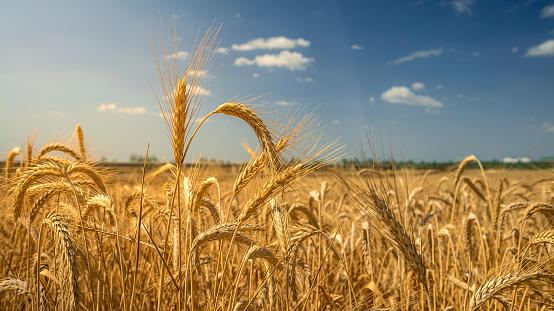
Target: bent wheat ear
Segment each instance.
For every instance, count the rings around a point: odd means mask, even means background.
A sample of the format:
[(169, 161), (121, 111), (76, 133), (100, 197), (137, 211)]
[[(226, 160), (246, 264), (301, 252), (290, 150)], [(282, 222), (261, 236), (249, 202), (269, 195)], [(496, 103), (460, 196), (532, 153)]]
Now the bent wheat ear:
[(115, 216), (116, 218), (115, 212), (113, 208), (113, 202), (108, 196), (101, 194), (102, 195), (97, 195), (87, 200), (86, 207), (81, 216), (84, 218), (91, 215), (95, 210), (99, 208), (103, 208), (108, 214), (108, 222), (110, 226), (115, 226)]
[(26, 281), (19, 279), (11, 277), (2, 281), (0, 281), (0, 296), (3, 292), (10, 291), (14, 292), (20, 295), (27, 296), (29, 300), (30, 299), (32, 298), (31, 293), (29, 288), (29, 284)]
[(210, 186), (217, 183), (217, 179), (214, 177), (210, 177), (206, 179), (201, 183), (200, 188), (197, 192), (194, 201), (193, 213), (194, 212), (198, 211), (199, 206), (202, 205), (204, 195), (205, 195), (207, 191)]
[(37, 158), (39, 159), (49, 152), (57, 151), (65, 153), (71, 156), (80, 162), (83, 162), (84, 160), (79, 154), (69, 147), (61, 143), (51, 143), (46, 145), (41, 149)]
[(456, 175), (454, 184), (454, 188), (456, 187), (459, 182), (461, 175), (463, 171), (466, 167), (468, 165), (472, 162), (475, 161), (477, 161), (477, 158), (473, 155), (471, 155), (467, 157), (463, 159), (464, 160), (460, 163), (456, 172)]
[(100, 177), (88, 164), (78, 162), (71, 165), (67, 168), (67, 174), (76, 173), (82, 173), (88, 176), (105, 195), (107, 191), (107, 190), (104, 183)]
[(520, 272), (504, 274), (491, 279), (477, 289), (472, 297), (468, 308), (472, 311), (477, 309), (487, 301), (492, 298), (496, 299), (503, 291), (514, 288), (516, 286), (536, 285), (535, 282), (545, 282), (552, 283), (553, 279), (552, 275), (544, 273), (540, 271), (520, 271)]
[(245, 105), (237, 102), (228, 102), (223, 104), (203, 118), (199, 125), (199, 126), (211, 116), (215, 114), (223, 114), (240, 118), (250, 126), (255, 133), (263, 149), (268, 155), (271, 166), (275, 169), (279, 169), (280, 165), (279, 155), (273, 142), (271, 133), (264, 122), (256, 113), (256, 112)]
[(21, 153), (20, 148), (16, 147), (12, 149), (8, 155), (5, 166), (5, 169), (6, 179), (9, 179), (11, 175), (11, 171), (13, 168), (14, 160), (15, 156), (19, 155), (21, 158)]
[(13, 203), (13, 215), (16, 220), (20, 217), (22, 208), (24, 201), (26, 192), (29, 187), (37, 180), (46, 176), (50, 176), (63, 177), (63, 169), (57, 165), (51, 164), (44, 164), (35, 167), (25, 173), (17, 184), (16, 189), (14, 196)]
[(289, 215), (291, 215), (292, 218), (296, 220), (295, 218), (295, 214), (300, 213), (304, 214), (307, 218), (310, 224), (311, 225), (318, 229), (320, 229), (319, 223), (315, 215), (309, 208), (304, 205), (300, 203), (294, 203), (288, 211)]

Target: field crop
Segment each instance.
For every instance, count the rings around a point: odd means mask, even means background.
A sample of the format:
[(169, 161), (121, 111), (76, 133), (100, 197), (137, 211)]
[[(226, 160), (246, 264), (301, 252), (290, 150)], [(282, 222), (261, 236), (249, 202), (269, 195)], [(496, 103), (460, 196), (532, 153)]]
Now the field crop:
[[(468, 169), (467, 164), (481, 162), (471, 155), (449, 171), (381, 170), (376, 146), (370, 143), (374, 165), (352, 168), (333, 165), (343, 152), (333, 144), (313, 149), (313, 137), (317, 137), (317, 128), (312, 116), (288, 115), (277, 121), (264, 120), (248, 102), (225, 102), (196, 125), (195, 121), (202, 98), (199, 91), (218, 29), (209, 29), (193, 54), (183, 78), (164, 49), (163, 67), (158, 67), (163, 89), (158, 95), (172, 141), (174, 161), (138, 174), (127, 174), (101, 166), (86, 149), (83, 129), (78, 125), (71, 140), (49, 143), (37, 150), (31, 141), (23, 148), (15, 148), (8, 154), (0, 185), (0, 310), (447, 310), (550, 310), (553, 306), (554, 265), (552, 259), (554, 200), (554, 175), (552, 170), (523, 171)], [(239, 167), (208, 166), (199, 161), (191, 166), (183, 164), (197, 129), (214, 113), (241, 119), (253, 129), (261, 148), (251, 151), (251, 160)]]

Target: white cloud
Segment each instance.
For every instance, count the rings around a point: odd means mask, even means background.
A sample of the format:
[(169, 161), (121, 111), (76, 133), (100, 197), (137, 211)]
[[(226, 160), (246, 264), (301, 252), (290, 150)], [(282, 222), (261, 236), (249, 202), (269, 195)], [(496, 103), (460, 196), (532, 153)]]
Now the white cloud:
[(511, 53), (517, 53), (518, 49), (518, 47), (513, 47), (511, 51), (513, 52)]
[(240, 13), (237, 12), (236, 14), (235, 12), (235, 16), (237, 19), (241, 17)]
[(175, 54), (172, 54), (168, 57), (171, 58), (176, 58), (182, 60), (186, 59), (188, 57), (189, 53), (190, 52), (183, 51), (179, 51)]
[(530, 163), (530, 159), (528, 157), (514, 158), (508, 157), (504, 157), (502, 161), (504, 163)]
[(253, 77), (256, 78), (260, 77), (259, 76), (259, 73), (253, 73)]
[(117, 105), (115, 103), (105, 104), (107, 103), (102, 103), (97, 109), (97, 111), (102, 112), (109, 111), (113, 111), (115, 110)]
[(231, 48), (220, 47), (216, 49), (217, 54), (218, 53), (225, 54), (225, 55), (229, 53), (230, 49)]
[(276, 101), (275, 104), (279, 106), (288, 106), (292, 105), (292, 103), (287, 101)]
[(310, 77), (303, 78), (297, 77), (296, 80), (298, 82), (313, 82), (313, 79)]
[(552, 124), (548, 122), (545, 122), (540, 125), (540, 127), (541, 131), (549, 133), (553, 133), (554, 131), (554, 124)]
[(537, 46), (532, 47), (527, 50), (526, 56), (554, 56), (554, 39), (550, 39), (541, 44)]
[(451, 4), (452, 6), (457, 13), (464, 14), (471, 14), (472, 12), (470, 7), (474, 2), (474, 0), (455, 0), (451, 2)]
[(383, 100), (392, 103), (402, 104), (412, 106), (418, 106), (425, 107), (429, 110), (433, 108), (439, 108), (444, 107), (442, 103), (428, 96), (418, 95), (414, 94), (410, 89), (404, 86), (395, 86), (382, 93), (381, 98)]
[(481, 53), (477, 51), (473, 52), (470, 54), (475, 57), (477, 57), (481, 56)]
[(374, 97), (370, 97), (369, 100), (369, 102), (374, 102), (375, 100), (375, 98)]
[(436, 84), (436, 89), (442, 89), (444, 86), (442, 84), (438, 84), (437, 86)]
[(339, 120), (334, 119), (336, 120), (332, 120), (332, 124), (339, 124), (342, 122)]
[(362, 46), (355, 44), (354, 43), (351, 47), (351, 49), (356, 50), (363, 50), (364, 48)]
[(307, 47), (310, 45), (310, 41), (308, 41), (302, 38), (294, 39), (287, 38), (283, 36), (277, 37), (271, 37), (266, 39), (262, 38), (253, 39), (243, 44), (232, 44), (232, 50), (247, 51), (259, 49), (293, 49), (297, 47)]
[(115, 103), (105, 104), (107, 103), (102, 103), (97, 109), (97, 111), (101, 112), (105, 112), (109, 111), (122, 113), (131, 114), (144, 114), (146, 111), (145, 107), (130, 107), (118, 108), (116, 104)]
[(281, 52), (278, 54), (270, 54), (258, 55), (253, 59), (249, 59), (244, 57), (240, 57), (236, 59), (234, 65), (238, 66), (251, 65), (256, 65), (260, 67), (282, 67), (287, 68), (290, 70), (305, 70), (307, 64), (315, 60), (312, 58), (308, 58), (304, 57), (301, 53), (295, 52), (291, 52), (287, 50)]
[(412, 89), (415, 91), (420, 91), (425, 90), (425, 85), (423, 83), (419, 82), (416, 82), (412, 84)]
[(398, 59), (394, 61), (394, 65), (399, 64), (404, 62), (411, 61), (417, 58), (426, 58), (430, 56), (437, 56), (442, 54), (443, 50), (442, 46), (441, 48), (433, 50), (419, 51), (414, 52), (411, 54), (407, 56)]
[(48, 112), (50, 115), (57, 116), (62, 116), (63, 114), (62, 112), (58, 111), (50, 111)]
[(544, 7), (541, 13), (541, 17), (543, 18), (554, 17), (554, 5), (549, 5)]

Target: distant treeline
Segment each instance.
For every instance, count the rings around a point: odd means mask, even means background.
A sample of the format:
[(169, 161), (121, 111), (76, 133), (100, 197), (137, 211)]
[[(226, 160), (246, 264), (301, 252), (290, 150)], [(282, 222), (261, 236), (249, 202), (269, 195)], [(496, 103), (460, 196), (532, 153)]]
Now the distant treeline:
[[(534, 161), (528, 162), (506, 163), (496, 160), (491, 161), (480, 161), (484, 169), (501, 169), (499, 168), (528, 170), (539, 169), (549, 169), (554, 167), (554, 161)], [(458, 161), (439, 162), (435, 161), (429, 162), (422, 161), (418, 162), (410, 160), (404, 161), (406, 162), (394, 161), (394, 169), (408, 168), (409, 169), (432, 169), (441, 170), (456, 169), (460, 162)], [(378, 163), (371, 160), (349, 159), (343, 159), (339, 165), (349, 167), (372, 168), (377, 168), (386, 170), (392, 168), (392, 164), (390, 160), (385, 160)], [(466, 167), (470, 169), (476, 169), (480, 167), (476, 162), (472, 162)]]
[[(492, 160), (494, 161), (482, 161), (483, 169), (519, 169), (523, 170), (550, 169), (554, 168), (554, 161), (533, 161), (526, 163), (505, 163), (501, 161)], [(420, 169), (425, 170), (429, 169), (442, 170), (452, 170), (456, 169), (459, 163), (454, 161), (442, 162), (433, 161), (431, 162), (406, 160), (406, 162), (394, 161), (394, 169)], [(383, 170), (388, 170), (392, 169), (392, 162), (385, 160), (378, 163), (370, 160), (363, 161), (359, 159), (344, 159), (333, 166), (338, 167), (342, 167), (346, 169), (358, 169), (371, 168)], [(144, 164), (144, 157), (139, 161), (122, 162), (114, 161), (100, 161), (96, 163), (100, 166), (118, 168), (141, 168)], [(242, 166), (244, 164), (219, 161), (207, 161), (207, 165), (215, 165), (229, 168)], [(158, 162), (157, 159), (148, 160), (146, 165), (149, 170), (165, 164), (165, 162)], [(479, 169), (477, 162), (472, 162), (466, 167), (469, 169)], [(5, 161), (0, 161), (0, 172), (5, 166)], [(19, 167), (21, 162), (15, 162), (13, 167)]]

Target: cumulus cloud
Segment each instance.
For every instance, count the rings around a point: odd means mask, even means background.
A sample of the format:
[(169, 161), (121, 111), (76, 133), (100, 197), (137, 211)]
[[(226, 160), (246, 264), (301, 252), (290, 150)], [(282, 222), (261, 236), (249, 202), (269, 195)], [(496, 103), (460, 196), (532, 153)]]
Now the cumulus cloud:
[(398, 59), (394, 61), (395, 66), (397, 64), (414, 60), (418, 58), (426, 58), (430, 56), (437, 56), (442, 54), (443, 50), (442, 46), (441, 48), (433, 50), (425, 50), (413, 52), (413, 53), (407, 56)]
[(355, 44), (354, 43), (351, 47), (352, 50), (363, 50), (364, 48), (362, 46)]
[(146, 111), (145, 107), (127, 107), (119, 108), (115, 103), (111, 103), (107, 104), (106, 103), (102, 103), (97, 109), (97, 111), (102, 112), (109, 112), (107, 111), (116, 112), (130, 114), (144, 114)]
[(253, 73), (253, 77), (256, 78), (260, 77), (259, 76), (259, 73)]
[(530, 57), (531, 56), (554, 56), (554, 39), (550, 39), (541, 44), (537, 46), (532, 47), (527, 50), (526, 56)]
[(425, 85), (423, 83), (419, 82), (416, 82), (412, 84), (412, 88), (414, 91), (418, 91), (425, 90)]
[(554, 131), (554, 124), (552, 124), (548, 122), (545, 122), (540, 125), (540, 127), (541, 131), (549, 133), (553, 133)]
[(243, 51), (249, 51), (259, 49), (293, 49), (297, 47), (308, 47), (311, 42), (302, 38), (294, 39), (287, 38), (283, 36), (279, 36), (277, 37), (271, 37), (266, 39), (262, 38), (253, 39), (243, 44), (233, 44), (231, 48), (234, 50)]
[(543, 18), (554, 17), (554, 5), (549, 5), (544, 7), (541, 13), (541, 17)]
[(313, 79), (311, 77), (307, 77), (303, 78), (297, 77), (296, 80), (298, 82), (313, 82)]
[(518, 47), (513, 47), (511, 51), (513, 52), (511, 53), (517, 53), (518, 49)]
[(374, 102), (375, 100), (375, 98), (374, 97), (370, 97), (369, 100), (369, 102)]
[(477, 51), (473, 52), (470, 54), (475, 57), (477, 57), (481, 56), (481, 53)]
[(260, 67), (268, 67), (287, 68), (292, 71), (293, 70), (305, 70), (307, 64), (314, 61), (314, 59), (305, 57), (300, 53), (286, 50), (281, 52), (278, 54), (270, 54), (258, 55), (253, 59), (249, 59), (244, 57), (240, 57), (235, 60), (234, 65), (239, 66), (252, 65), (256, 65)]
[(470, 7), (474, 2), (474, 0), (455, 0), (451, 2), (451, 4), (455, 11), (460, 14), (471, 14), (472, 12)]
[(178, 51), (175, 55), (175, 53), (170, 55), (169, 58), (176, 58), (182, 60), (186, 59), (188, 57), (189, 53), (190, 52), (182, 51)]
[(229, 53), (230, 49), (231, 48), (220, 47), (216, 49), (217, 54), (218, 53), (225, 54), (225, 55)]
[(437, 86), (436, 84), (436, 89), (442, 89), (444, 86), (442, 84), (438, 84)]
[(429, 110), (443, 107), (442, 103), (428, 96), (418, 95), (414, 94), (408, 87), (402, 86), (395, 86), (382, 93), (381, 98), (383, 100), (391, 103), (402, 104), (412, 106), (416, 106), (425, 107)]
[(237, 19), (241, 17), (240, 13), (237, 12), (236, 14), (235, 12), (235, 16)]
[(340, 120), (334, 119), (336, 120), (332, 120), (332, 124), (339, 124), (342, 122)]

